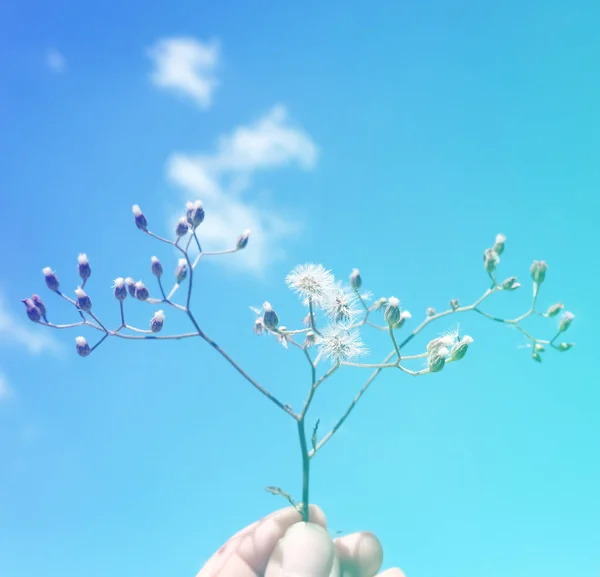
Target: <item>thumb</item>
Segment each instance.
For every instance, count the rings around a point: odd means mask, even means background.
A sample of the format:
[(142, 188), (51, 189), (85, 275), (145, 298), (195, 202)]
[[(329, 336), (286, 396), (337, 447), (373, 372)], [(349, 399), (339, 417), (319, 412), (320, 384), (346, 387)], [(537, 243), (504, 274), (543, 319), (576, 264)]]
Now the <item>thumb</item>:
[(332, 540), (327, 531), (321, 526), (314, 523), (299, 522), (291, 526), (277, 544), (269, 561), (264, 577), (340, 577), (339, 563), (335, 554), (335, 548)]

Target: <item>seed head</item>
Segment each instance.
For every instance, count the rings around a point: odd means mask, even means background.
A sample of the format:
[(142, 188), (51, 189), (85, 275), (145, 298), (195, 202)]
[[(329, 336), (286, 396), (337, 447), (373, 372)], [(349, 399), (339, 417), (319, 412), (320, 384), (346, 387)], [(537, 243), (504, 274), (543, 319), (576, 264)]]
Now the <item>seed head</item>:
[(59, 292), (59, 282), (57, 277), (50, 267), (45, 267), (42, 271), (45, 277), (45, 281), (47, 286), (51, 291), (55, 292)]
[(186, 258), (182, 258), (178, 260), (178, 264), (175, 270), (175, 274), (176, 282), (180, 284), (186, 278), (188, 270)]
[(312, 330), (307, 332), (305, 337), (304, 346), (305, 348), (309, 348), (316, 344), (316, 338), (315, 334)]
[(385, 310), (384, 314), (384, 318), (387, 324), (392, 327), (396, 325), (400, 320), (400, 316), (401, 314), (399, 304), (399, 299), (395, 297), (390, 297), (388, 300), (388, 304)]
[(131, 277), (127, 277), (124, 281), (126, 286), (129, 293), (132, 297), (135, 297), (135, 282), (133, 278)]
[(188, 221), (187, 221), (186, 217), (180, 217), (176, 226), (175, 233), (178, 238), (180, 238), (184, 236), (188, 233), (189, 229)]
[(78, 273), (84, 284), (91, 275), (91, 270), (88, 259), (87, 255), (85, 253), (81, 253), (78, 257)]
[(76, 344), (76, 350), (78, 354), (82, 357), (87, 357), (91, 353), (91, 349), (84, 336), (79, 336), (75, 338)]
[(141, 280), (135, 283), (134, 294), (135, 298), (141, 301), (146, 301), (149, 297), (149, 291)]
[(188, 223), (194, 230), (203, 222), (205, 215), (202, 202), (198, 200), (194, 202), (187, 201), (186, 206), (186, 219)]
[(266, 328), (270, 330), (275, 330), (279, 324), (279, 318), (277, 314), (273, 309), (272, 305), (268, 302), (265, 302), (263, 305), (264, 314), (263, 312), (263, 323)]
[(165, 318), (164, 310), (160, 310), (155, 313), (150, 322), (150, 329), (153, 333), (157, 333), (161, 331)]
[(560, 311), (565, 307), (561, 301), (550, 306), (545, 314), (549, 317), (554, 317), (558, 315)]
[(321, 305), (323, 309), (329, 317), (333, 323), (346, 323), (354, 321), (360, 313), (357, 303), (358, 301), (356, 291), (349, 291), (336, 287), (327, 292)]
[(113, 293), (116, 299), (120, 301), (124, 301), (127, 296), (127, 288), (125, 284), (125, 280), (121, 277), (115, 279), (113, 287)]
[(163, 273), (163, 269), (162, 265), (159, 260), (157, 256), (152, 256), (151, 259), (151, 269), (152, 273), (155, 277), (159, 278), (161, 277)]
[(147, 227), (148, 223), (146, 218), (144, 214), (143, 214), (139, 205), (136, 204), (132, 206), (132, 211), (134, 215), (135, 223), (138, 228), (139, 229), (147, 233)]
[(450, 356), (453, 361), (460, 360), (466, 355), (469, 346), (473, 341), (472, 337), (465, 335), (462, 339), (454, 344), (450, 352)]
[(559, 326), (558, 328), (559, 332), (565, 332), (570, 326), (575, 316), (574, 314), (568, 311), (567, 311), (563, 313), (562, 317), (559, 322)]
[(534, 259), (530, 270), (531, 276), (534, 282), (539, 285), (545, 280), (545, 277), (548, 266), (545, 261), (535, 261)]
[(317, 344), (322, 354), (330, 358), (333, 363), (344, 362), (363, 355), (368, 352), (362, 342), (359, 332), (355, 329), (349, 330), (342, 325), (331, 325), (322, 331), (321, 335), (317, 339)]
[(81, 310), (85, 312), (91, 311), (92, 307), (92, 303), (90, 298), (85, 292), (82, 287), (78, 287), (75, 291), (76, 297), (77, 297), (76, 302), (76, 306)]
[(335, 290), (335, 280), (331, 272), (319, 264), (306, 263), (295, 267), (287, 276), (285, 280), (288, 287), (299, 295), (303, 299), (310, 299), (315, 306), (321, 306), (331, 292)]
[(492, 248), (489, 248), (484, 251), (484, 267), (487, 273), (491, 273), (495, 271), (498, 264), (499, 264), (500, 260), (498, 253)]
[(362, 285), (362, 280), (359, 269), (355, 268), (352, 272), (350, 276), (350, 284), (353, 290), (358, 291)]
[(245, 229), (242, 233), (238, 238), (236, 242), (236, 250), (241, 250), (245, 248), (247, 246), (251, 231), (250, 229)]
[(493, 250), (495, 251), (497, 255), (501, 255), (503, 253), (505, 246), (506, 236), (502, 234), (498, 234), (496, 237), (494, 247), (493, 245)]

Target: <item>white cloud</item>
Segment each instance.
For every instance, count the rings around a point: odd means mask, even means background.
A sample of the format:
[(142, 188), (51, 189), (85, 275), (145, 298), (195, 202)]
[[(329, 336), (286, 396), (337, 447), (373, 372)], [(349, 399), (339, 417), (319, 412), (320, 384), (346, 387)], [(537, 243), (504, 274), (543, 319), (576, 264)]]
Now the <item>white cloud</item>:
[(313, 169), (317, 161), (319, 151), (310, 136), (304, 131), (290, 123), (286, 109), (282, 106), (276, 106), (252, 125), (238, 127), (232, 134), (219, 139), (216, 151), (211, 154), (190, 155), (181, 153), (174, 153), (168, 161), (168, 177), (185, 191), (187, 196), (193, 195), (203, 201), (207, 216), (201, 227), (201, 237), (204, 250), (220, 250), (231, 248), (242, 231), (247, 228), (253, 230), (248, 247), (242, 253), (219, 259), (220, 263), (260, 274), (266, 265), (283, 256), (280, 240), (299, 234), (301, 224), (287, 220), (271, 209), (258, 206), (258, 202), (248, 203), (242, 197), (251, 185), (253, 175), (260, 171), (296, 165), (305, 170)]
[[(23, 309), (23, 320), (15, 316), (9, 309), (2, 294), (0, 294), (0, 340), (12, 344), (24, 347), (32, 354), (39, 354), (43, 352), (58, 353), (61, 349), (60, 344), (49, 334), (50, 328), (35, 325), (27, 318)], [(28, 326), (24, 323), (29, 323), (31, 327)]]
[(180, 37), (161, 39), (147, 52), (155, 65), (151, 77), (155, 85), (191, 97), (201, 108), (207, 108), (211, 105), (213, 92), (218, 83), (213, 72), (218, 64), (219, 50), (215, 43), (202, 43), (192, 38)]
[(63, 55), (55, 49), (46, 51), (46, 56), (45, 58), (47, 66), (52, 70), (56, 72), (63, 72), (66, 68), (66, 61)]
[(13, 392), (7, 381), (6, 377), (0, 372), (0, 403), (9, 399), (13, 396)]

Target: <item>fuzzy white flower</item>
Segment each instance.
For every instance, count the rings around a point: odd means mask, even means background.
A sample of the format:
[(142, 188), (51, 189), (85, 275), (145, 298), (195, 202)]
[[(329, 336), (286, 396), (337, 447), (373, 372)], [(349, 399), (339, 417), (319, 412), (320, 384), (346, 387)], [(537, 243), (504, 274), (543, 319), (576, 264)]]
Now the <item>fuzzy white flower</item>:
[(330, 358), (333, 363), (348, 361), (354, 358), (367, 354), (368, 352), (362, 341), (358, 330), (349, 330), (345, 327), (341, 325), (332, 325), (323, 330), (317, 341), (317, 345), (321, 353)]
[(290, 289), (295, 291), (301, 298), (312, 300), (313, 304), (319, 306), (334, 287), (335, 280), (333, 274), (321, 265), (317, 265), (310, 263), (296, 266), (286, 277), (286, 283)]
[(337, 287), (327, 294), (321, 306), (331, 320), (336, 323), (344, 323), (354, 321), (359, 315), (361, 311), (358, 307), (358, 300), (355, 292), (346, 290), (342, 288)]

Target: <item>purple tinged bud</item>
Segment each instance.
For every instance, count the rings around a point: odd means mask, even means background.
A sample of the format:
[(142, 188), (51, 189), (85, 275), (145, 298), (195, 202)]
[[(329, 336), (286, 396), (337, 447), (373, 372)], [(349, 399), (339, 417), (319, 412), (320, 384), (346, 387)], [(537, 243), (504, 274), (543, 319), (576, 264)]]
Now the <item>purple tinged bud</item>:
[(78, 271), (80, 277), (83, 281), (84, 284), (91, 275), (91, 268), (89, 264), (87, 256), (84, 252), (78, 255)]
[(139, 229), (147, 233), (147, 227), (148, 223), (146, 218), (140, 209), (139, 205), (136, 204), (132, 206), (132, 211), (134, 215), (135, 223), (138, 228)]
[(279, 324), (279, 320), (278, 316), (274, 310), (269, 302), (265, 302), (263, 305), (264, 312), (263, 317), (263, 323), (266, 328), (270, 330), (275, 330)]
[(165, 318), (164, 310), (160, 310), (155, 313), (150, 322), (150, 329), (153, 333), (157, 333), (161, 331), (163, 327), (163, 325)]
[(350, 284), (353, 290), (358, 291), (362, 285), (362, 280), (359, 269), (354, 268), (350, 276)]
[(163, 273), (163, 269), (162, 265), (159, 260), (156, 256), (152, 256), (151, 259), (151, 269), (152, 273), (155, 277), (159, 278), (161, 277)]
[(124, 281), (128, 291), (131, 296), (135, 298), (135, 284), (136, 284), (133, 278), (131, 277), (127, 277)]
[(76, 302), (77, 307), (81, 310), (85, 312), (91, 311), (92, 307), (92, 303), (90, 298), (80, 286), (74, 291), (77, 297)]
[(198, 200), (194, 202), (187, 201), (186, 206), (186, 219), (188, 223), (194, 230), (203, 222), (205, 215), (202, 202)]
[(189, 229), (189, 226), (186, 217), (180, 217), (176, 226), (175, 232), (177, 237), (179, 238), (184, 236), (188, 233)]
[(246, 228), (238, 238), (236, 244), (236, 250), (241, 250), (245, 248), (247, 246), (250, 234), (251, 234), (251, 230)]
[(44, 321), (47, 322), (47, 309), (40, 296), (36, 294), (32, 294), (31, 300), (35, 306), (39, 309), (41, 315)]
[(75, 340), (76, 340), (76, 350), (78, 354), (82, 357), (86, 357), (90, 355), (91, 349), (86, 339), (82, 336), (78, 336)]
[(175, 271), (176, 282), (181, 283), (186, 278), (188, 270), (186, 258), (181, 258), (183, 259), (179, 259), (178, 264)]
[(29, 319), (33, 322), (39, 323), (42, 317), (41, 312), (32, 300), (31, 298), (22, 300), (26, 307), (26, 312)]
[(45, 277), (45, 281), (47, 286), (51, 291), (55, 292), (59, 292), (59, 282), (57, 277), (50, 267), (45, 267), (42, 271)]
[(116, 299), (122, 302), (126, 299), (128, 290), (124, 279), (121, 277), (115, 279), (113, 287), (113, 292)]
[(149, 292), (141, 280), (135, 283), (135, 295), (134, 293), (135, 298), (136, 298), (141, 301), (145, 301), (150, 297)]

